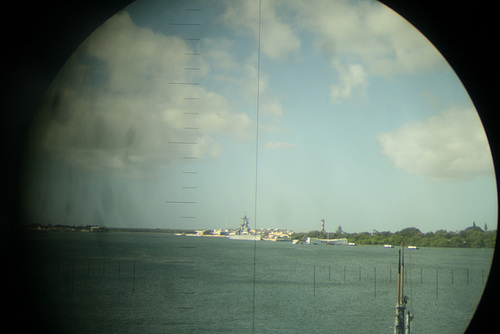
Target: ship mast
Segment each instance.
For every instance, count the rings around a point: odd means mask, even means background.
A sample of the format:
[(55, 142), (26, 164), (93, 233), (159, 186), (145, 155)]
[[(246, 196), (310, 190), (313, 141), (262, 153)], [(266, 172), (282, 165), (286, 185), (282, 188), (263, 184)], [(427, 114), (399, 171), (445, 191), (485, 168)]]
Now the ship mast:
[(404, 248), (403, 251), (403, 257), (400, 249), (399, 252), (399, 263), (398, 267), (397, 290), (397, 299), (395, 321), (394, 330), (394, 334), (411, 334), (411, 323), (413, 316), (410, 312), (406, 310), (406, 306), (408, 299), (408, 297), (404, 295), (404, 272), (405, 274), (404, 265)]

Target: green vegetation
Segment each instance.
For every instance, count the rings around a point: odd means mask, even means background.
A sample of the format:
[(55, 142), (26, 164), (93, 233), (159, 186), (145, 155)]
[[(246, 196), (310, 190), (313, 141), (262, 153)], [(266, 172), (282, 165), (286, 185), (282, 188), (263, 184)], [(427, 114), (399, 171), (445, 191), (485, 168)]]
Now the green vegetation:
[(486, 224), (484, 230), (477, 226), (473, 222), (473, 226), (467, 228), (461, 231), (453, 231), (439, 230), (435, 232), (424, 233), (414, 227), (406, 228), (398, 232), (392, 233), (388, 231), (380, 232), (376, 230), (372, 232), (348, 233), (343, 232), (340, 225), (335, 233), (328, 233), (317, 231), (312, 231), (305, 233), (297, 233), (292, 236), (292, 239), (298, 239), (303, 241), (308, 237), (323, 239), (330, 238), (347, 238), (349, 242), (355, 243), (359, 245), (380, 245), (389, 244), (397, 246), (400, 245), (412, 245), (420, 247), (444, 247), (467, 248), (492, 248), (495, 246), (496, 234), (496, 230), (488, 230)]

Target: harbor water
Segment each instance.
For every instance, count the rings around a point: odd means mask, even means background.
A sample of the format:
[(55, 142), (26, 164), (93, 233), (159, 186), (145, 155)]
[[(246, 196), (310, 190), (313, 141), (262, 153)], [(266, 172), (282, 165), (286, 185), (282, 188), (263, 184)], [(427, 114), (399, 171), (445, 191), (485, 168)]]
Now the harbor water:
[[(293, 245), (289, 242), (240, 241), (221, 238), (176, 236), (164, 233), (109, 232), (105, 233), (50, 232), (28, 234), (26, 240), (31, 256), (32, 281), (38, 293), (38, 304), (34, 311), (39, 313), (52, 332), (71, 333), (324, 333), (391, 333), (393, 329), (397, 288), (398, 248), (385, 248), (381, 246), (334, 246)], [(412, 323), (412, 333), (462, 333), (466, 328), (480, 299), (489, 272), (493, 249), (422, 248), (418, 250), (405, 250), (405, 294), (409, 297), (408, 306), (415, 317)]]

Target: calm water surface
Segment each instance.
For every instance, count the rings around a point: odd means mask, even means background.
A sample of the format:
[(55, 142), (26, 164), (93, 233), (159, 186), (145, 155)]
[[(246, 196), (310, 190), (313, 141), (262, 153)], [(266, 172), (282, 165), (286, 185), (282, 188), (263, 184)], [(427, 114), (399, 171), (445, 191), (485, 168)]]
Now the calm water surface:
[[(33, 255), (33, 281), (40, 295), (39, 312), (43, 312), (54, 332), (71, 333), (241, 333), (322, 333), (391, 333), (394, 322), (398, 249), (386, 249), (381, 246), (314, 246), (277, 242), (257, 242), (239, 241), (216, 238), (184, 237), (158, 233), (73, 233), (52, 232), (28, 234), (28, 242)], [(462, 333), (471, 319), (483, 290), (491, 262), (493, 249), (451, 249), (423, 248), (415, 251), (405, 251), (406, 277), (405, 293), (410, 297), (409, 306), (414, 314), (413, 333)]]

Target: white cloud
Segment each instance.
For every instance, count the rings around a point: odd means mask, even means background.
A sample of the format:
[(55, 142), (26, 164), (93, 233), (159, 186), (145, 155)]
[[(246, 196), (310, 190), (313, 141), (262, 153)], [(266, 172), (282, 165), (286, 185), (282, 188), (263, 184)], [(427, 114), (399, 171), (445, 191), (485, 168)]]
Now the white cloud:
[(265, 148), (268, 149), (274, 150), (275, 149), (295, 149), (296, 147), (297, 146), (289, 142), (268, 142), (267, 144), (266, 142)]
[(305, 1), (298, 0), (282, 2), (301, 15), (298, 23), (301, 27), (316, 34), (315, 44), (318, 49), (329, 57), (333, 65), (340, 59), (349, 59), (358, 62), (362, 61), (366, 67), (369, 74), (384, 75), (392, 75), (402, 73), (413, 73), (445, 64), (437, 51), (421, 33), (395, 12), (381, 4), (374, 1), (324, 0), (315, 0)]
[[(235, 111), (223, 96), (194, 83), (204, 78), (209, 68), (204, 57), (185, 57), (189, 48), (185, 41), (177, 37), (164, 35), (135, 25), (128, 14), (124, 12), (111, 18), (92, 35), (85, 42), (70, 59), (51, 86), (46, 103), (40, 110), (35, 140), (38, 146), (86, 169), (108, 170), (125, 174), (139, 173), (144, 170), (154, 168), (166, 168), (172, 161), (188, 157), (203, 159), (217, 157), (222, 153), (222, 146), (214, 139), (214, 135), (221, 134), (239, 140), (246, 140), (254, 136), (255, 123), (244, 113)], [(185, 71), (190, 67), (200, 68), (200, 71)]]
[(414, 122), (403, 125), (391, 132), (378, 134), (378, 138), (384, 153), (393, 162), (395, 166), (412, 174), (424, 176), (437, 180), (457, 180), (470, 178), (479, 175), (494, 175), (491, 155), (485, 134), (480, 121), (475, 110), (454, 108), (421, 122)]
[(278, 99), (274, 98), (268, 98), (267, 101), (263, 102), (260, 108), (260, 113), (265, 116), (281, 117), (284, 113), (283, 108)]
[[(261, 49), (262, 53), (271, 58), (276, 59), (286, 56), (300, 49), (301, 44), (299, 39), (292, 29), (292, 25), (284, 22), (286, 18), (280, 17), (275, 6), (277, 4), (267, 1), (263, 1), (261, 5)], [(257, 39), (258, 36), (259, 20), (259, 10), (257, 1), (244, 1), (240, 2), (228, 1), (228, 5), (224, 14), (224, 19), (233, 26), (240, 29), (243, 33), (250, 30)]]
[(353, 91), (357, 91), (358, 95), (365, 96), (365, 89), (368, 84), (367, 77), (365, 72), (363, 66), (356, 64), (352, 64), (347, 66), (337, 65), (339, 73), (339, 78), (340, 84), (332, 86), (330, 93), (331, 100), (335, 102), (344, 99), (348, 99), (352, 97)]
[(271, 7), (265, 6), (268, 8), (264, 8), (263, 16), (262, 29), (265, 33), (261, 34), (261, 47), (263, 52), (271, 58), (278, 59), (287, 55), (290, 53), (299, 49), (301, 44), (299, 39), (295, 35), (289, 25), (282, 22), (280, 20), (276, 15), (275, 10)]

